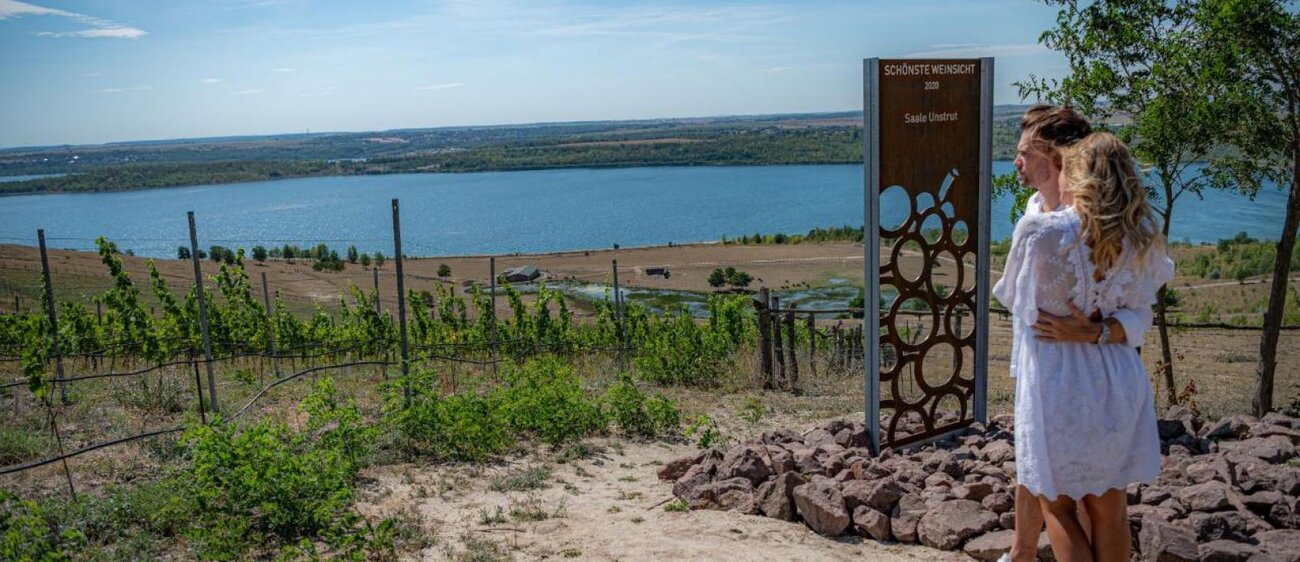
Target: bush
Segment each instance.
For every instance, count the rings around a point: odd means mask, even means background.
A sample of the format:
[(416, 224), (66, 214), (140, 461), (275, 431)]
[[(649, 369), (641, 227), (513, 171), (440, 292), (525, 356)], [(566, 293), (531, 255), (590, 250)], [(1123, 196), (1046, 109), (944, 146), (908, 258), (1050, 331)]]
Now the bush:
[(660, 395), (648, 399), (629, 378), (625, 377), (607, 390), (605, 400), (611, 418), (628, 435), (644, 437), (652, 437), (669, 434), (676, 431), (680, 424), (679, 414), (672, 402)]
[(0, 560), (23, 560), (54, 561), (71, 560), (68, 549), (77, 548), (85, 538), (74, 530), (59, 531), (50, 521), (42, 507), (32, 502), (24, 500), (5, 490), (0, 489)]
[(636, 365), (646, 380), (662, 384), (677, 384), (697, 386), (716, 386), (731, 363), (732, 355), (735, 345), (725, 329), (712, 329), (709, 325), (701, 326), (687, 312), (679, 310), (666, 313), (655, 328), (648, 331), (642, 340), (642, 348), (636, 360)]
[(532, 359), (520, 367), (509, 367), (505, 373), (506, 384), (493, 392), (492, 397), (504, 423), (514, 432), (530, 433), (553, 446), (580, 439), (591, 433), (605, 430), (606, 422), (598, 404), (587, 396), (572, 366), (552, 356)]
[[(478, 462), (502, 451), (511, 441), (505, 427), (494, 417), (490, 401), (475, 395), (455, 395), (441, 398), (429, 387), (413, 392), (410, 407), (391, 409), (390, 420), (404, 439), (408, 450), (417, 454), (426, 454), (442, 459)], [(414, 385), (415, 390), (422, 385)]]

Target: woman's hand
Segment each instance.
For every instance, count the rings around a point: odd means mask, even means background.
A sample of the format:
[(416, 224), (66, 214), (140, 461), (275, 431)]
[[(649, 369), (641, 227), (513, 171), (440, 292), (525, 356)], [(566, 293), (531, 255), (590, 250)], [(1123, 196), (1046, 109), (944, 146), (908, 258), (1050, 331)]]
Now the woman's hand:
[(1055, 316), (1040, 309), (1037, 322), (1032, 326), (1035, 332), (1035, 340), (1044, 341), (1087, 343), (1095, 343), (1102, 332), (1100, 322), (1095, 322), (1071, 303), (1067, 303), (1070, 310), (1070, 316)]

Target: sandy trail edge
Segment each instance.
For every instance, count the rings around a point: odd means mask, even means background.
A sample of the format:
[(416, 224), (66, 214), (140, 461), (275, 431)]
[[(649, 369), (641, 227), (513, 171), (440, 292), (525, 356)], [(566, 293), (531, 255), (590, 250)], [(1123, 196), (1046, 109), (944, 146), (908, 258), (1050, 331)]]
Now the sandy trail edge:
[[(371, 518), (404, 512), (409, 520), (414, 512), (434, 539), (434, 545), (406, 557), (411, 560), (449, 560), (462, 555), (471, 541), (491, 541), (514, 560), (545, 560), (564, 559), (636, 561), (681, 560), (790, 560), (969, 561), (965, 555), (912, 545), (886, 544), (852, 538), (831, 539), (815, 534), (803, 524), (719, 511), (666, 512), (659, 503), (672, 497), (670, 483), (656, 479), (660, 463), (696, 452), (692, 445), (630, 442), (611, 438), (607, 451), (590, 458), (559, 463), (533, 455), (512, 460), (509, 464), (482, 467), (404, 464), (368, 469), (358, 508)], [(499, 492), (491, 490), (492, 479), (532, 466), (551, 467), (550, 488), (528, 492)], [(561, 516), (535, 522), (515, 521), (481, 524), (481, 513), (494, 513), (498, 505), (508, 520), (513, 506), (536, 505)]]

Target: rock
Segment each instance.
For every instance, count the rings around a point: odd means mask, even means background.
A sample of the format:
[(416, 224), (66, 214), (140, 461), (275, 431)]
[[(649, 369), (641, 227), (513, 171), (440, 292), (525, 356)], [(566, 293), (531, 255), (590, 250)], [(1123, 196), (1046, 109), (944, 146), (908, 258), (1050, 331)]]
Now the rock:
[(1300, 528), (1300, 500), (1294, 497), (1284, 496), (1282, 500), (1274, 504), (1267, 515), (1267, 523), (1283, 528), (1288, 528), (1293, 529)]
[(1015, 516), (1014, 511), (1007, 511), (999, 515), (999, 524), (1004, 529), (1011, 530), (1015, 530)]
[(926, 512), (919, 520), (917, 534), (922, 544), (942, 550), (953, 550), (960, 546), (969, 538), (996, 529), (999, 525), (999, 517), (978, 503), (970, 500), (951, 500), (940, 504)]
[(1167, 488), (1159, 486), (1152, 486), (1144, 489), (1141, 494), (1141, 503), (1147, 505), (1158, 505), (1169, 499), (1173, 495)]
[(1234, 541), (1221, 540), (1199, 544), (1200, 562), (1246, 562), (1257, 552), (1257, 548), (1252, 545)]
[(669, 462), (657, 472), (659, 480), (676, 480), (682, 477), (690, 467), (696, 463), (699, 456), (695, 456), (683, 457)]
[(807, 482), (805, 478), (797, 472), (787, 471), (767, 483), (760, 490), (757, 500), (759, 509), (763, 515), (787, 521), (793, 521), (796, 513), (793, 495), (794, 488)]
[(1171, 509), (1157, 506), (1150, 506), (1143, 504), (1142, 505), (1130, 506), (1128, 510), (1128, 516), (1131, 524), (1140, 527), (1143, 521), (1148, 517), (1153, 517), (1165, 522), (1170, 522), (1179, 516), (1177, 512)]
[(1168, 419), (1159, 419), (1157, 425), (1159, 439), (1163, 441), (1171, 441), (1180, 437), (1188, 434), (1189, 428), (1182, 420)]
[(952, 477), (945, 473), (941, 472), (935, 472), (926, 477), (924, 481), (924, 485), (927, 489), (942, 486), (947, 486), (950, 490), (956, 483)]
[(1139, 537), (1139, 560), (1150, 562), (1194, 562), (1199, 560), (1199, 551), (1194, 533), (1184, 526), (1172, 524), (1155, 517), (1145, 517), (1142, 522)]
[(928, 509), (920, 495), (915, 493), (907, 493), (902, 496), (891, 514), (891, 531), (898, 541), (908, 543), (914, 543), (918, 541), (917, 528), (919, 521)]
[(975, 482), (958, 486), (952, 490), (952, 495), (958, 499), (965, 499), (973, 501), (980, 502), (994, 492), (991, 484), (983, 482)]
[(981, 501), (982, 505), (994, 512), (1000, 514), (1012, 511), (1014, 507), (1014, 497), (1008, 493), (995, 493), (987, 496)]
[(798, 441), (801, 439), (792, 431), (788, 429), (779, 429), (774, 431), (765, 432), (760, 436), (760, 441), (768, 445), (782, 445)]
[(883, 479), (845, 482), (841, 487), (841, 492), (846, 502), (847, 509), (854, 510), (864, 505), (883, 513), (890, 513), (904, 492), (892, 479)]
[(862, 504), (853, 511), (853, 522), (855, 530), (859, 535), (872, 538), (879, 541), (886, 541), (891, 539), (890, 518), (883, 513)]
[(712, 482), (712, 464), (697, 464), (690, 467), (685, 474), (676, 481), (673, 488), (674, 495), (690, 504), (698, 498), (706, 486)]
[(1178, 492), (1178, 497), (1188, 510), (1194, 511), (1207, 512), (1222, 510), (1231, 507), (1228, 497), (1229, 488), (1226, 484), (1216, 481), (1209, 481), (1184, 488)]
[[(1004, 554), (1008, 553), (1015, 539), (1015, 534), (1013, 530), (1003, 530), (988, 533), (972, 539), (965, 544), (963, 551), (968, 555), (983, 562), (993, 562), (997, 560)], [(1037, 560), (1053, 561), (1054, 557), (1050, 547), (1050, 541), (1045, 531), (1039, 536)]]
[(1293, 446), (1300, 443), (1300, 431), (1286, 427), (1263, 423), (1252, 425), (1249, 432), (1249, 438), (1266, 438), (1275, 436), (1287, 439)]
[(1202, 483), (1215, 480), (1228, 484), (1235, 484), (1234, 472), (1228, 461), (1219, 455), (1211, 459), (1191, 463), (1186, 467), (1185, 472), (1189, 479), (1195, 483)]
[(734, 511), (751, 515), (758, 513), (755, 491), (752, 484), (748, 479), (740, 477), (717, 481), (705, 487), (702, 494), (700, 495), (702, 505), (690, 505), (694, 509), (712, 509)]
[(1205, 542), (1219, 540), (1241, 540), (1247, 536), (1247, 527), (1245, 519), (1238, 513), (1234, 511), (1224, 511), (1222, 512), (1210, 513), (1194, 512), (1188, 515), (1187, 520), (1196, 534), (1198, 541)]
[(848, 528), (850, 520), (842, 495), (833, 481), (823, 478), (815, 478), (810, 482), (796, 486), (792, 493), (797, 512), (814, 531), (827, 536), (838, 536)]
[(1201, 424), (1199, 417), (1194, 411), (1184, 406), (1178, 405), (1172, 405), (1166, 412), (1162, 419), (1167, 420), (1179, 420), (1183, 422), (1187, 425), (1187, 432), (1194, 435), (1197, 434)]
[(1245, 415), (1234, 415), (1222, 419), (1207, 428), (1202, 437), (1209, 439), (1239, 439), (1245, 436), (1251, 425), (1259, 421), (1253, 416)]
[(996, 464), (1000, 464), (1006, 462), (1013, 462), (1015, 458), (1014, 446), (1005, 441), (995, 441), (985, 446), (980, 452), (980, 459)]
[(1279, 463), (1295, 456), (1295, 448), (1286, 437), (1274, 436), (1273, 437), (1253, 438), (1240, 441), (1223, 441), (1218, 444), (1221, 451), (1229, 453), (1253, 457), (1272, 463)]
[(1282, 493), (1276, 490), (1262, 490), (1249, 495), (1243, 495), (1241, 498), (1243, 504), (1251, 511), (1263, 515), (1267, 515), (1273, 508), (1273, 506), (1282, 502), (1284, 497)]
[(1300, 562), (1300, 530), (1290, 529), (1261, 532), (1254, 535), (1253, 539), (1258, 542), (1258, 548), (1262, 552), (1288, 562)]
[(803, 442), (807, 447), (815, 448), (824, 443), (835, 443), (835, 435), (822, 428), (816, 428), (804, 435)]
[(722, 479), (737, 478), (744, 478), (754, 485), (760, 484), (773, 474), (766, 461), (766, 446), (744, 444), (733, 447), (726, 453), (718, 470), (718, 477)]
[(768, 455), (769, 465), (773, 474), (781, 474), (795, 469), (796, 465), (793, 456), (785, 448), (775, 445), (769, 445), (766, 447)]
[(1295, 418), (1278, 412), (1269, 412), (1260, 420), (1261, 422), (1286, 427), (1293, 429), (1300, 429), (1300, 419)]

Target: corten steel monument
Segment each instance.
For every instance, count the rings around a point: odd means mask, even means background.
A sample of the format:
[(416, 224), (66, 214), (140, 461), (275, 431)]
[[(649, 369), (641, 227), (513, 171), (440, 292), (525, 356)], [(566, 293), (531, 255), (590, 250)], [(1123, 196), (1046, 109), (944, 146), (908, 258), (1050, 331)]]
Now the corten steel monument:
[(991, 198), (992, 88), (993, 62), (992, 58), (953, 60), (890, 60), (873, 58), (864, 61), (864, 130), (865, 276), (868, 297), (865, 301), (865, 339), (866, 421), (875, 451), (940, 438), (986, 418), (989, 277), (989, 217)]

